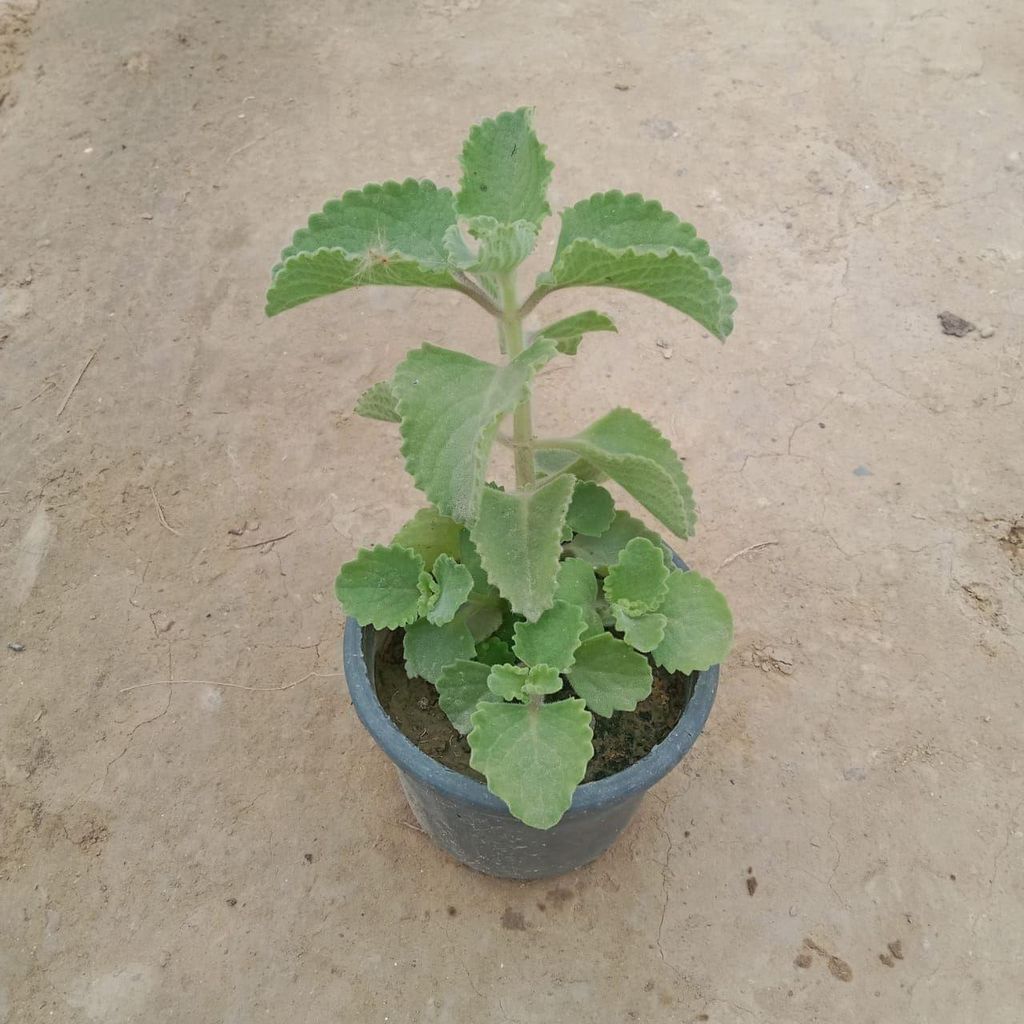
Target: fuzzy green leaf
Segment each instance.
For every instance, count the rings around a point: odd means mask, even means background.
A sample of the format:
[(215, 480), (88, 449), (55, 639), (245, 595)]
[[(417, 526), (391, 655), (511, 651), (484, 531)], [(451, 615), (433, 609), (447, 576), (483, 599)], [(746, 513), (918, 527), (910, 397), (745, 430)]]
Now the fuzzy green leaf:
[(537, 226), (529, 221), (521, 220), (511, 224), (501, 223), (491, 217), (481, 217), (472, 218), (467, 225), (469, 233), (479, 241), (478, 252), (474, 253), (464, 240), (457, 225), (450, 228), (445, 237), (445, 245), (452, 261), (459, 269), (470, 272), (488, 274), (500, 273), (514, 269), (533, 251), (537, 236)]
[(576, 536), (566, 550), (587, 562), (600, 571), (616, 563), (621, 552), (630, 541), (636, 537), (644, 537), (661, 547), (666, 565), (671, 566), (671, 557), (661, 544), (661, 540), (656, 533), (624, 511), (617, 511), (610, 527), (598, 537)]
[(607, 718), (616, 710), (634, 711), (637, 703), (650, 695), (653, 679), (651, 668), (646, 658), (624, 642), (606, 633), (582, 642), (576, 653), (576, 662), (567, 674), (569, 682), (591, 711)]
[(592, 310), (588, 310), (563, 319), (543, 328), (535, 335), (535, 339), (546, 338), (554, 341), (559, 352), (566, 355), (575, 355), (585, 333), (604, 331), (618, 332), (618, 328), (608, 316)]
[(473, 587), (473, 579), (468, 568), (454, 561), (448, 554), (441, 554), (436, 561), (433, 570), (439, 589), (437, 600), (426, 614), (427, 620), (435, 625), (442, 625), (450, 622), (467, 599)]
[(577, 482), (566, 518), (568, 526), (576, 533), (597, 537), (604, 533), (610, 527), (615, 515), (614, 500), (609, 492), (596, 483), (581, 480)]
[(610, 602), (620, 605), (629, 615), (638, 616), (658, 609), (667, 593), (668, 568), (666, 567), (661, 546), (643, 537), (638, 537), (631, 540), (621, 552), (615, 565), (610, 567), (604, 585), (604, 591)]
[(597, 580), (593, 569), (587, 562), (577, 558), (567, 558), (560, 563), (556, 581), (555, 600), (569, 603), (578, 607), (584, 615), (585, 628), (581, 638), (586, 639), (604, 631), (602, 620), (595, 607), (598, 595)]
[(469, 530), (488, 577), (515, 612), (534, 622), (552, 604), (561, 548), (561, 532), (573, 487), (573, 479), (564, 475), (531, 490), (506, 493), (489, 486), (484, 489), (477, 521)]
[(485, 120), (471, 129), (460, 158), (463, 173), (460, 190), (455, 201), (460, 215), (467, 218), (487, 216), (508, 224), (523, 220), (539, 225), (550, 212), (545, 196), (554, 165), (545, 157), (545, 150), (532, 129), (532, 109), (522, 108), (516, 111), (503, 113), (493, 120)]
[(507, 602), (502, 599), (497, 589), (489, 582), (480, 562), (479, 556), (467, 530), (463, 528), (459, 539), (460, 561), (469, 571), (473, 580), (473, 586), (466, 605), (460, 611), (457, 618), (464, 619), (476, 640), (481, 641), (493, 634), (501, 625), (508, 608)]
[(616, 604), (611, 606), (616, 628), (622, 633), (626, 642), (637, 651), (650, 652), (661, 643), (664, 637), (667, 618), (663, 614), (655, 612), (638, 615), (631, 614), (620, 605)]
[(371, 625), (379, 629), (392, 629), (408, 624), (419, 616), (422, 596), (421, 575), (424, 571), (423, 561), (417, 553), (397, 545), (386, 546), (378, 545), (371, 550), (360, 550), (355, 558), (342, 567), (335, 584), (336, 595), (347, 613), (363, 626)]
[(298, 231), (272, 272), (272, 284), (267, 296), (266, 314), (271, 316), (320, 296), (361, 285), (397, 285), (451, 288), (460, 286), (449, 269), (449, 257), (444, 245), (445, 232), (456, 222), (454, 199), (449, 189), (438, 189), (432, 182), (411, 180), (367, 185), (362, 190), (346, 192), (341, 200), (328, 201), (322, 212), (311, 216), (307, 228)]
[(513, 662), (514, 658), (511, 646), (504, 640), (496, 636), (491, 636), (476, 644), (476, 660), (487, 666), (499, 665)]
[(536, 706), (512, 704), (483, 703), (472, 715), (473, 728), (467, 739), (472, 750), (470, 765), (485, 775), (490, 791), (505, 801), (514, 817), (535, 828), (546, 829), (555, 825), (570, 806), (574, 790), (584, 777), (587, 764), (593, 755), (591, 717), (581, 700), (570, 699)]
[(428, 569), (432, 569), (439, 555), (447, 554), (460, 561), (460, 541), (462, 528), (460, 524), (449, 518), (440, 514), (431, 506), (419, 510), (408, 522), (403, 525), (393, 539), (392, 544), (408, 548), (419, 554)]
[(364, 417), (389, 422), (399, 423), (401, 418), (398, 413), (395, 398), (390, 381), (382, 381), (373, 385), (362, 394), (356, 403), (355, 412)]
[(411, 676), (418, 676), (436, 685), (446, 667), (457, 661), (473, 659), (476, 644), (465, 622), (457, 618), (444, 625), (434, 625), (425, 619), (419, 619), (406, 628), (404, 642), (404, 652), (407, 672)]
[(702, 671), (723, 661), (731, 648), (733, 630), (731, 613), (724, 597), (709, 580), (692, 571), (685, 572), (673, 571), (668, 579), (668, 593), (659, 610), (668, 618), (664, 639), (653, 651), (654, 660), (668, 671), (688, 673), (697, 670)]
[(681, 462), (669, 443), (652, 424), (638, 414), (626, 408), (616, 408), (574, 437), (558, 441), (559, 449), (576, 453), (582, 461), (570, 467), (569, 472), (585, 480), (589, 475), (587, 466), (593, 466), (619, 484), (669, 529), (683, 538), (692, 535), (696, 520), (696, 511), (691, 490)]
[(538, 277), (538, 287), (553, 290), (571, 285), (590, 285), (623, 288), (655, 298), (692, 317), (722, 340), (732, 331), (732, 314), (736, 307), (729, 280), (723, 276), (719, 262), (710, 256), (707, 243), (696, 237), (695, 229), (653, 201), (646, 201), (639, 195), (612, 191), (594, 195), (561, 212), (562, 226), (552, 269)]
[(553, 342), (535, 343), (506, 365), (500, 367), (458, 352), (426, 344), (410, 353), (395, 371), (393, 386), (397, 397), (406, 466), (417, 487), (422, 490), (441, 513), (465, 523), (476, 519), (485, 479), (486, 466), (500, 420), (529, 395), (529, 386), (535, 370), (554, 356)]
[(513, 651), (520, 660), (530, 666), (547, 665), (561, 672), (572, 666), (574, 653), (586, 628), (584, 613), (578, 605), (556, 600), (553, 605), (542, 613), (536, 622), (522, 622), (515, 625)]
[(459, 660), (445, 667), (435, 685), (439, 695), (438, 703), (458, 732), (464, 736), (472, 729), (471, 716), (481, 701), (494, 702), (502, 700), (487, 687), (489, 667), (473, 661)]
[(563, 687), (557, 668), (542, 664), (527, 667), (510, 664), (499, 664), (491, 667), (487, 683), (492, 692), (506, 700), (527, 700), (531, 695), (556, 693)]

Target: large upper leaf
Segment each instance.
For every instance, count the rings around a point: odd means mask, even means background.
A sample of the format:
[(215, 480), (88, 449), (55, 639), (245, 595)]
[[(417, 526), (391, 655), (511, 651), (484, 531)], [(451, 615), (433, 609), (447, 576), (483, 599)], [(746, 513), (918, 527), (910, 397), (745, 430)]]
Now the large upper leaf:
[(732, 331), (732, 314), (736, 305), (729, 282), (721, 272), (721, 265), (710, 255), (707, 243), (696, 237), (695, 229), (653, 201), (646, 201), (639, 195), (612, 191), (593, 195), (562, 212), (562, 227), (551, 271), (538, 276), (537, 284), (542, 289), (553, 290), (571, 285), (596, 285), (628, 289), (653, 297), (692, 317), (722, 340)]
[(274, 268), (265, 312), (271, 316), (315, 298), (360, 285), (460, 286), (452, 275), (444, 242), (445, 231), (457, 221), (451, 190), (437, 188), (432, 182), (409, 179), (401, 183), (391, 181), (346, 192), (341, 199), (328, 202), (322, 212), (310, 217), (308, 227), (298, 231)]
[(588, 761), (593, 755), (591, 718), (582, 700), (571, 699), (535, 706), (513, 703), (482, 703), (472, 715), (473, 728), (467, 738), (472, 751), (470, 765), (485, 775), (489, 790), (505, 801), (514, 817), (535, 828), (546, 829), (555, 825), (570, 806), (574, 790), (584, 777)]
[(545, 196), (554, 165), (545, 157), (545, 148), (536, 137), (532, 125), (532, 109), (522, 108), (484, 121), (472, 127), (460, 158), (463, 174), (456, 204), (460, 215), (467, 218), (489, 216), (508, 224), (523, 220), (539, 225), (550, 210)]
[(393, 387), (397, 397), (406, 466), (415, 483), (442, 513), (463, 522), (475, 521), (484, 484), (486, 465), (500, 420), (528, 396), (530, 382), (536, 369), (556, 354), (552, 341), (535, 343), (506, 365), (498, 366), (462, 353), (427, 344), (410, 352), (394, 373)]
[(475, 652), (475, 643), (472, 635), (464, 622), (457, 618), (445, 625), (433, 625), (425, 619), (419, 619), (405, 629), (404, 650), (407, 671), (409, 675), (422, 677), (436, 686), (445, 668), (457, 661), (471, 660)]
[(604, 592), (609, 601), (618, 605), (631, 616), (638, 616), (658, 609), (667, 593), (667, 581), (670, 573), (665, 563), (661, 546), (642, 536), (631, 540), (622, 551), (616, 564), (610, 567), (604, 586)]
[(424, 592), (420, 577), (425, 576), (423, 559), (416, 553), (398, 545), (385, 546), (377, 545), (371, 550), (361, 549), (355, 558), (342, 567), (335, 584), (335, 591), (347, 614), (355, 618), (361, 626), (393, 629), (411, 622), (420, 614)]
[(664, 639), (653, 651), (654, 660), (668, 671), (683, 672), (702, 671), (724, 660), (732, 644), (732, 617), (725, 598), (709, 580), (692, 571), (685, 572), (673, 571), (668, 579), (668, 593), (659, 610), (667, 619)]
[(616, 408), (574, 437), (558, 440), (559, 450), (575, 453), (581, 459), (567, 469), (574, 475), (583, 479), (590, 475), (589, 465), (619, 484), (673, 532), (684, 538), (691, 535), (696, 521), (696, 512), (691, 489), (681, 462), (669, 443), (654, 426), (637, 413), (625, 408)]
[(445, 553), (460, 561), (462, 525), (439, 513), (432, 506), (420, 509), (408, 522), (403, 525), (393, 539), (392, 543), (408, 548), (418, 553), (423, 559), (428, 569), (432, 569), (438, 556)]
[(501, 697), (494, 693), (488, 688), (487, 681), (490, 670), (489, 666), (473, 661), (459, 660), (445, 667), (435, 685), (439, 695), (438, 703), (456, 729), (464, 735), (472, 729), (471, 716), (481, 701), (500, 701)]
[(547, 665), (562, 673), (573, 664), (575, 650), (586, 627), (583, 609), (578, 605), (556, 600), (553, 605), (542, 613), (536, 622), (519, 622), (514, 627), (514, 652), (519, 659), (530, 666)]
[(575, 482), (568, 476), (561, 476), (530, 490), (506, 493), (489, 486), (484, 489), (478, 519), (470, 528), (471, 536), (489, 580), (496, 586), (515, 612), (534, 622), (553, 603), (556, 577), (561, 549), (561, 532)]
[(616, 710), (633, 711), (639, 701), (650, 695), (653, 679), (651, 668), (646, 658), (624, 642), (606, 632), (583, 642), (577, 650), (575, 665), (566, 673), (573, 688), (590, 710), (604, 717), (609, 717)]
[[(634, 537), (644, 537), (659, 545), (661, 541), (657, 534), (642, 523), (624, 511), (617, 511), (610, 527), (603, 533), (596, 537), (577, 535), (566, 549), (573, 554), (589, 563), (598, 570), (603, 570), (616, 563), (621, 552)], [(666, 565), (671, 566), (671, 557), (662, 545), (662, 550)]]
[(592, 310), (588, 310), (571, 316), (544, 327), (536, 334), (534, 338), (548, 338), (555, 342), (559, 352), (568, 355), (575, 355), (585, 333), (604, 331), (617, 332), (617, 328), (613, 321), (606, 315)]

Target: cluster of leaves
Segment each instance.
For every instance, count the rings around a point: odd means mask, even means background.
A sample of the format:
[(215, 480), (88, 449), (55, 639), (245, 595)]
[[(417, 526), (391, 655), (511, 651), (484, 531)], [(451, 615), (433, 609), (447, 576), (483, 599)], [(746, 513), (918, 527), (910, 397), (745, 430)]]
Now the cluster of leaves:
[[(548, 208), (546, 192), (552, 166), (532, 129), (529, 110), (520, 110), (474, 126), (462, 152), (462, 185), (457, 195), (424, 180), (372, 185), (329, 203), (298, 233), (274, 270), (266, 311), (271, 315), (317, 297), (367, 283), (439, 287), (460, 290), (497, 317), (504, 362), (493, 363), (427, 343), (409, 353), (390, 378), (369, 388), (355, 407), (364, 416), (398, 424), (407, 471), (430, 502), (386, 545), (362, 551), (339, 574), (336, 591), (347, 612), (363, 626), (403, 630), (407, 671), (435, 684), (441, 706), (472, 748), (472, 764), (517, 817), (538, 829), (554, 826), (568, 807), (592, 753), (592, 716), (632, 711), (652, 690), (652, 663), (674, 673), (705, 669), (724, 658), (731, 641), (731, 619), (724, 599), (706, 578), (676, 569), (660, 537), (616, 506), (602, 482), (614, 482), (679, 538), (692, 536), (697, 513), (686, 473), (670, 442), (640, 414), (618, 407), (573, 436), (547, 439), (532, 436), (528, 409), (536, 371), (558, 355), (574, 356), (586, 333), (617, 330), (608, 316), (590, 309), (524, 336), (522, 318), (550, 292), (576, 285), (615, 286), (649, 295), (687, 314), (722, 339), (730, 332), (735, 304), (720, 266), (689, 224), (636, 194), (600, 193), (565, 210), (553, 263), (520, 306), (515, 291), (515, 270), (532, 250)], [(517, 487), (507, 491), (489, 481), (488, 469), (501, 422), (514, 413)]]

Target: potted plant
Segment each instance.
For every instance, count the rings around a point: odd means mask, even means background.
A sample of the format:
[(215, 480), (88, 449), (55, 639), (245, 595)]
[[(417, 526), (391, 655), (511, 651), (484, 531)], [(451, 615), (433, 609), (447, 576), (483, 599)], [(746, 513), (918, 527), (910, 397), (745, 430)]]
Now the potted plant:
[[(692, 536), (697, 511), (681, 460), (654, 426), (630, 409), (616, 408), (570, 437), (538, 437), (533, 422), (531, 383), (538, 370), (556, 357), (573, 357), (587, 333), (617, 330), (608, 316), (590, 309), (528, 332), (523, 321), (547, 295), (573, 286), (608, 286), (640, 292), (690, 316), (720, 340), (730, 333), (735, 302), (720, 266), (689, 224), (638, 194), (601, 192), (564, 210), (553, 262), (524, 300), (517, 289), (517, 268), (532, 251), (549, 208), (545, 195), (553, 167), (533, 130), (531, 110), (520, 109), (474, 125), (461, 153), (462, 179), (457, 193), (422, 179), (372, 184), (330, 202), (299, 231), (274, 268), (265, 311), (272, 316), (312, 299), (361, 285), (426, 286), (460, 291), (495, 317), (498, 345), (494, 363), (427, 343), (411, 351), (389, 379), (373, 385), (357, 402), (358, 414), (398, 425), (406, 468), (429, 502), (388, 542), (360, 552), (340, 570), (335, 590), (346, 612), (345, 673), (355, 709), (377, 742), (393, 759), (418, 822), (438, 844), (477, 870), (508, 877), (543, 877), (575, 868), (599, 855), (625, 826), (644, 793), (681, 759), (706, 721), (733, 633), (729, 608), (711, 582), (685, 566), (655, 532), (616, 505), (604, 482), (622, 488), (677, 538)], [(508, 448), (515, 478), (503, 486), (490, 478), (492, 453)]]

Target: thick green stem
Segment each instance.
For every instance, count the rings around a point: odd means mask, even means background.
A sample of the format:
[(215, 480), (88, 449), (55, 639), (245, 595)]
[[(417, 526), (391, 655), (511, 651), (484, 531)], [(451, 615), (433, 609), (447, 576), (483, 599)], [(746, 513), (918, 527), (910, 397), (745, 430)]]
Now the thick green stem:
[[(533, 486), (536, 478), (533, 448), (533, 434), (531, 401), (529, 396), (513, 410), (513, 442), (516, 482), (518, 488)], [(523, 351), (524, 343), (522, 320), (519, 310), (514, 270), (499, 276), (502, 302), (502, 314), (499, 326), (503, 349), (511, 361)]]

